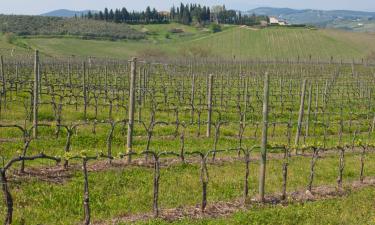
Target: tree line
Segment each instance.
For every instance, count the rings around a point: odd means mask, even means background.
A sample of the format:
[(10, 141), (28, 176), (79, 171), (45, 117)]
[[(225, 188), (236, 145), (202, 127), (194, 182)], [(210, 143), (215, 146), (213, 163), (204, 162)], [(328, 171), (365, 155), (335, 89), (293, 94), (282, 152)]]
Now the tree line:
[(267, 16), (248, 15), (244, 15), (240, 12), (235, 10), (227, 10), (225, 6), (215, 6), (211, 7), (198, 4), (186, 4), (181, 3), (180, 6), (172, 6), (169, 12), (163, 11), (159, 11), (154, 8), (153, 9), (149, 6), (143, 11), (129, 11), (124, 7), (120, 9), (110, 9), (106, 8), (102, 11), (96, 12), (94, 13), (90, 11), (85, 15), (82, 15), (84, 18), (118, 23), (139, 24), (163, 24), (173, 22), (189, 25), (194, 24), (199, 24), (203, 25), (211, 23), (245, 25), (257, 25), (264, 21), (268, 20)]
[(248, 26), (255, 25), (260, 25), (262, 20), (268, 23), (269, 19), (267, 16), (260, 16), (253, 14), (251, 15), (243, 14), (239, 11), (233, 10), (227, 10), (224, 5), (222, 6), (216, 6), (217, 9), (214, 11), (217, 11), (214, 16), (214, 21), (215, 19), (217, 23), (222, 24), (227, 24), (246, 25), (250, 25)]
[(138, 24), (151, 24), (153, 23), (158, 24), (167, 23), (169, 22), (168, 15), (157, 11), (154, 7), (151, 11), (151, 7), (147, 7), (145, 11), (138, 12), (134, 11), (130, 12), (124, 7), (121, 9), (114, 9), (116, 10), (106, 8), (102, 11), (96, 12), (98, 13), (93, 13), (90, 11), (85, 15), (82, 16), (88, 19), (103, 20), (109, 22), (121, 23)]

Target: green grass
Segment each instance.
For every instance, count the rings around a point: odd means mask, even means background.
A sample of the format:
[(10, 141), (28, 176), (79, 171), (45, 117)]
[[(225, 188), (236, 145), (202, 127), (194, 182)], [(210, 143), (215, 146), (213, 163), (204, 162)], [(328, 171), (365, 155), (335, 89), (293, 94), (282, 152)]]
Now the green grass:
[(5, 37), (5, 35), (0, 32), (0, 55), (3, 55), (6, 59), (10, 59), (13, 60), (18, 58), (21, 56), (27, 56), (30, 52), (29, 50), (25, 49), (13, 44), (14, 43), (9, 43), (12, 41)]
[[(11, 191), (15, 199), (15, 225), (24, 217), (27, 224), (74, 224), (81, 220), (83, 214), (82, 203), (83, 177), (78, 170), (74, 176), (63, 184), (56, 184), (44, 182), (32, 177), (21, 182), (11, 181)], [(89, 173), (90, 191), (90, 197), (93, 221), (106, 220), (131, 213), (151, 212), (152, 206), (152, 169), (130, 167), (93, 173)], [(160, 208), (170, 208), (200, 204), (201, 188), (199, 177), (199, 164), (194, 165), (177, 165), (161, 169), (160, 186)], [(208, 165), (210, 179), (208, 189), (208, 198), (209, 204), (216, 201), (228, 201), (242, 196), (244, 165), (241, 161), (219, 165)], [(247, 218), (254, 222), (265, 223), (269, 218), (269, 223), (277, 220), (277, 216), (265, 217), (273, 212), (279, 212), (286, 215), (292, 211), (301, 214), (295, 222), (301, 222), (316, 218), (308, 207), (310, 203), (304, 206), (292, 205), (295, 210), (287, 210), (279, 207), (251, 210), (247, 213), (237, 214), (232, 218), (241, 221)], [(304, 188), (307, 184), (309, 173), (309, 158), (296, 157), (291, 160), (289, 170), (288, 191)], [(316, 170), (316, 179), (313, 185), (335, 184), (336, 180), (338, 160), (336, 156), (319, 159)], [(281, 176), (282, 160), (270, 160), (267, 167), (266, 186), (267, 193), (279, 192), (282, 183)], [(348, 154), (346, 158), (346, 165), (344, 173), (344, 181), (358, 180), (358, 169), (359, 159), (356, 155)], [(259, 165), (255, 162), (251, 162), (250, 196), (255, 196), (258, 185), (257, 177)], [(375, 159), (373, 154), (368, 154), (365, 176), (375, 176), (375, 165), (369, 162)], [(364, 209), (361, 214), (367, 217), (372, 214)], [(370, 189), (365, 193), (375, 196), (374, 191)], [(294, 218), (290, 215), (284, 223)], [(0, 210), (4, 211), (4, 205), (0, 204)], [(329, 219), (333, 221), (332, 215), (327, 215)], [(229, 222), (230, 220), (221, 220), (221, 223)], [(253, 216), (258, 210), (259, 216)], [(204, 224), (204, 220), (196, 223)], [(335, 220), (339, 223), (340, 219)], [(340, 210), (339, 206), (336, 210)]]
[[(152, 56), (156, 57), (160, 56), (167, 57), (200, 55), (214, 57), (245, 59), (278, 59), (295, 58), (299, 57), (307, 59), (311, 54), (314, 59), (318, 58), (327, 60), (332, 56), (336, 59), (348, 59), (366, 57), (370, 51), (375, 49), (374, 41), (375, 39), (374, 35), (363, 33), (348, 33), (340, 31), (322, 30), (312, 30), (301, 28), (269, 28), (261, 30), (251, 30), (246, 28), (234, 27), (225, 28), (223, 32), (214, 34), (200, 31), (195, 28), (181, 25), (170, 24), (168, 25), (149, 25), (144, 27), (153, 35), (148, 35), (148, 40), (138, 41), (118, 41), (114, 42), (106, 41), (99, 41), (58, 38), (35, 38), (23, 40), (29, 45), (51, 55), (105, 56), (116, 58), (129, 58), (133, 56), (147, 57)], [(165, 36), (169, 29), (174, 27), (182, 27), (188, 35), (181, 37), (177, 35), (171, 35), (171, 39), (166, 39)], [(136, 29), (141, 29), (141, 26), (137, 26)]]
[(248, 211), (235, 213), (235, 214), (226, 218), (195, 220), (184, 220), (171, 223), (162, 221), (149, 221), (136, 223), (139, 225), (172, 225), (181, 225), (185, 224), (194, 225), (222, 225), (231, 224), (235, 225), (254, 224), (286, 224), (284, 225), (311, 224), (321, 225), (330, 224), (375, 224), (375, 204), (373, 200), (375, 197), (375, 190), (372, 188), (366, 188), (366, 189), (353, 193), (346, 197), (340, 198), (300, 204), (292, 204), (287, 206), (259, 207), (255, 207)]
[[(172, 23), (168, 24), (162, 24), (140, 25), (132, 25), (133, 28), (139, 31), (144, 32), (147, 34), (147, 39), (156, 42), (170, 42), (174, 40), (181, 40), (195, 38), (207, 35), (210, 31), (208, 29), (191, 26), (180, 24), (175, 23)], [(176, 28), (181, 29), (184, 31), (181, 33), (172, 33), (171, 30)], [(167, 33), (169, 36), (169, 38), (166, 38)]]

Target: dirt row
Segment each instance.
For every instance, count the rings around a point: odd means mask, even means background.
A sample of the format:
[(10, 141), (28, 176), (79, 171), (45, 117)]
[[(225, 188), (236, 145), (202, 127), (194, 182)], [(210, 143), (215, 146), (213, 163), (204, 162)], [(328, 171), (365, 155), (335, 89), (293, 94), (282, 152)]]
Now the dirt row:
[[(15, 166), (10, 175), (10, 181), (20, 179), (36, 178), (43, 181), (62, 184), (67, 181), (73, 176), (74, 172), (80, 171), (82, 169), (81, 164), (77, 161), (72, 161), (68, 169), (65, 169), (61, 164), (49, 167), (26, 167), (25, 173), (19, 173), (18, 168)], [(147, 160), (143, 157), (133, 158), (131, 163), (129, 164), (126, 159), (118, 160), (112, 160), (111, 165), (107, 159), (96, 160), (89, 164), (87, 168), (89, 172), (99, 172), (118, 169), (121, 169), (129, 167), (138, 167), (153, 168), (153, 161), (151, 157)], [(171, 167), (182, 163), (193, 164), (200, 164), (200, 158), (188, 156), (183, 163), (179, 157), (168, 157), (160, 159), (160, 168), (166, 168)], [(207, 160), (207, 165), (222, 165), (226, 163), (244, 162), (243, 156), (235, 156), (226, 156), (216, 157), (214, 161), (209, 157)], [(276, 160), (280, 160), (284, 158), (284, 154), (280, 153), (270, 153), (266, 156), (268, 161)], [(337, 150), (328, 150), (320, 152), (319, 158), (331, 157), (339, 153)], [(257, 153), (253, 153), (251, 157), (250, 156), (251, 163), (257, 163), (261, 156)], [(290, 157), (304, 157), (309, 158), (313, 154), (309, 152), (305, 152), (304, 154), (294, 155)], [(361, 149), (355, 149), (347, 152), (348, 154), (353, 153), (359, 153)], [(373, 151), (369, 152), (367, 153), (373, 153)]]

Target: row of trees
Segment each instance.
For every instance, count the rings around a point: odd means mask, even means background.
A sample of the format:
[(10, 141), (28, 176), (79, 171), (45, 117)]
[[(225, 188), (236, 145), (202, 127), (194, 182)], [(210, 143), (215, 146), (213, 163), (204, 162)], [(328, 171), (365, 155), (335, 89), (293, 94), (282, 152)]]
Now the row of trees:
[(185, 5), (181, 3), (180, 7), (177, 7), (173, 6), (170, 11), (170, 20), (180, 23), (185, 24), (191, 24), (192, 22), (201, 24), (202, 23), (209, 23), (211, 20), (211, 14), (210, 7), (193, 4), (188, 5), (188, 4)]
[(235, 10), (225, 10), (225, 7), (224, 10), (219, 12), (216, 17), (215, 20), (216, 18), (217, 23), (223, 24), (227, 24), (246, 25), (260, 25), (262, 20), (263, 21), (268, 22), (269, 18), (266, 16), (258, 16), (254, 14), (250, 15), (244, 15), (240, 12), (237, 13)]
[(89, 19), (102, 20), (109, 22), (123, 23), (140, 24), (148, 24), (155, 23), (159, 24), (164, 23), (169, 23), (168, 15), (157, 11), (155, 8), (151, 10), (148, 6), (145, 11), (137, 12), (134, 11), (130, 12), (124, 7), (121, 9), (114, 9), (116, 10), (106, 8), (102, 11), (96, 13), (92, 13), (90, 10), (84, 17)]
[(121, 9), (115, 9), (115, 10), (106, 8), (102, 11), (95, 13), (89, 11), (87, 15), (84, 15), (85, 18), (119, 23), (142, 24), (160, 24), (172, 22), (175, 22), (187, 25), (193, 24), (207, 24), (211, 22), (242, 25), (253, 25), (260, 24), (261, 20), (267, 21), (267, 16), (243, 15), (239, 12), (235, 10), (227, 10), (225, 6), (215, 6), (211, 8), (207, 6), (203, 6), (199, 4), (185, 4), (181, 3), (179, 7), (173, 6), (169, 12), (158, 11), (154, 8), (147, 7), (145, 11), (138, 12), (134, 11), (130, 12), (124, 7)]

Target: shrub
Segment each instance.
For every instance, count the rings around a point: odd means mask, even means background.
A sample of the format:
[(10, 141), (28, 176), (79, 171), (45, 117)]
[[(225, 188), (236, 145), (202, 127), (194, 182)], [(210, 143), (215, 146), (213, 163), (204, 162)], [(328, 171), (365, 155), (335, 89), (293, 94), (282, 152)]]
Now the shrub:
[(15, 36), (13, 33), (5, 33), (3, 36), (3, 38), (5, 42), (10, 44), (14, 43), (16, 37)]
[(367, 58), (366, 56), (367, 60), (374, 62), (375, 62), (375, 51), (371, 51), (367, 56)]
[(212, 49), (211, 49), (207, 47), (195, 46), (191, 46), (187, 48), (181, 48), (180, 50), (180, 54), (185, 57), (202, 58), (207, 58), (212, 56)]
[(184, 33), (184, 30), (181, 28), (174, 28), (169, 31), (171, 33)]
[(210, 30), (214, 33), (221, 32), (222, 30), (221, 26), (218, 24), (212, 23), (210, 26)]

